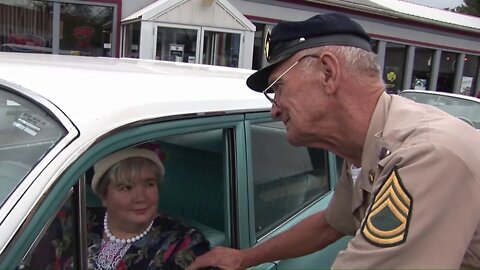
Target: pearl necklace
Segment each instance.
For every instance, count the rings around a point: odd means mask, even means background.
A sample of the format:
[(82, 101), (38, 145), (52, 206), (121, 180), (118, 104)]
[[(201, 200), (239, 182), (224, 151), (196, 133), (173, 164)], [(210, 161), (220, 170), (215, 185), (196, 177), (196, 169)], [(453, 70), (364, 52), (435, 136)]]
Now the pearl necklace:
[(153, 220), (147, 228), (146, 230), (145, 230), (141, 233), (128, 239), (121, 239), (114, 236), (110, 231), (108, 227), (108, 216), (106, 212), (104, 219), (104, 230), (106, 235), (109, 240), (118, 243), (127, 243), (129, 244), (139, 240), (147, 234), (151, 228), (153, 224)]

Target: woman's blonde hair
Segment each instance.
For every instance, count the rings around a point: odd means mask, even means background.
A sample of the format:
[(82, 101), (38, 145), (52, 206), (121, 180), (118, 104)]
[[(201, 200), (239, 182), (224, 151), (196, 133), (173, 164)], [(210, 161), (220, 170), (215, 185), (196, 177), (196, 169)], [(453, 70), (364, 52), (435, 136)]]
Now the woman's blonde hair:
[(133, 179), (140, 176), (144, 168), (149, 168), (153, 171), (154, 175), (157, 180), (159, 187), (163, 179), (163, 168), (159, 168), (157, 164), (151, 160), (147, 158), (141, 157), (131, 157), (120, 161), (111, 167), (101, 178), (97, 186), (96, 193), (104, 198), (107, 194), (108, 186), (111, 184), (115, 185), (124, 184), (130, 184)]

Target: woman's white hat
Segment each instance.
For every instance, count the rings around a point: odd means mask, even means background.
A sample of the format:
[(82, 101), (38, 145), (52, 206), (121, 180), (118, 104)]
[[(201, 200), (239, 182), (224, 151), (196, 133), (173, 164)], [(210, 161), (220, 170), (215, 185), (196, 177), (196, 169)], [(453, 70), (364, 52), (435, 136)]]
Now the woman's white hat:
[(119, 162), (128, 158), (135, 157), (141, 157), (146, 158), (154, 162), (158, 167), (160, 171), (161, 179), (163, 178), (165, 171), (164, 167), (158, 156), (154, 151), (146, 149), (140, 148), (126, 148), (111, 154), (99, 161), (94, 165), (94, 173), (91, 185), (93, 191), (98, 195), (97, 190), (98, 185), (100, 180), (107, 171), (112, 167)]

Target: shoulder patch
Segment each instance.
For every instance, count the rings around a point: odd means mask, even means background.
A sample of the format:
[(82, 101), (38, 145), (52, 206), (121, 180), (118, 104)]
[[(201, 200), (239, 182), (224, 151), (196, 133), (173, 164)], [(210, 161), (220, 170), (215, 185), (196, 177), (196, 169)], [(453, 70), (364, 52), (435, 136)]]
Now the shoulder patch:
[(374, 245), (381, 247), (390, 247), (400, 245), (406, 241), (410, 219), (412, 212), (413, 201), (412, 197), (408, 192), (402, 183), (400, 176), (396, 167), (394, 167), (387, 179), (380, 188), (378, 193), (374, 197), (373, 202), (363, 223), (361, 231), (362, 236), (369, 242)]

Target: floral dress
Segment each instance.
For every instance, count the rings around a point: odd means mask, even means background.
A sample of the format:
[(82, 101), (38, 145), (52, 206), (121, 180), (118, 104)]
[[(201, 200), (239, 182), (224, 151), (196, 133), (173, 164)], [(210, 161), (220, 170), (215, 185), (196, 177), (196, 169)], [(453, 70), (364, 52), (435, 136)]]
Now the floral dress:
[(206, 252), (210, 249), (210, 245), (208, 241), (202, 233), (196, 229), (187, 227), (179, 221), (169, 216), (160, 214), (154, 221), (151, 229), (143, 238), (130, 244), (124, 243), (123, 244), (115, 243), (103, 239), (103, 219), (105, 211), (89, 211), (90, 220), (88, 231), (89, 254), (88, 259), (88, 269), (113, 269), (117, 270), (138, 269), (183, 269), (193, 262), (196, 257)]

